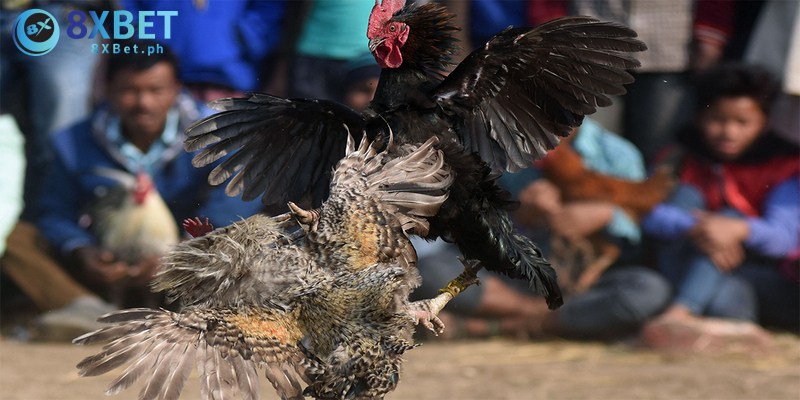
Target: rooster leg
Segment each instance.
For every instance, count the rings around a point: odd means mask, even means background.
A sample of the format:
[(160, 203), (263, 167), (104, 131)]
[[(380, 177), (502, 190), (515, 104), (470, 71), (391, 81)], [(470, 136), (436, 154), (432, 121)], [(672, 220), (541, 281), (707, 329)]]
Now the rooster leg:
[(292, 215), (296, 218), (299, 223), (306, 226), (308, 231), (315, 231), (318, 223), (320, 219), (320, 213), (319, 209), (305, 210), (298, 206), (293, 202), (289, 202), (288, 206)]
[(277, 216), (273, 216), (272, 219), (276, 224), (277, 228), (282, 229), (285, 231), (283, 236), (278, 239), (276, 243), (280, 245), (288, 245), (305, 236), (307, 232), (303, 229), (289, 229), (300, 225), (300, 223), (292, 212), (288, 212)]
[(440, 294), (432, 299), (422, 300), (411, 303), (412, 313), (415, 323), (421, 324), (433, 332), (438, 335), (443, 332), (445, 327), (442, 321), (438, 317), (439, 312), (457, 295), (473, 284), (478, 285), (480, 283), (477, 277), (477, 273), (482, 267), (479, 261), (475, 260), (467, 260), (459, 258), (465, 268), (464, 272), (449, 282), (444, 288), (440, 289)]
[(294, 214), (289, 212), (274, 216), (272, 219), (276, 224), (277, 222), (277, 227), (282, 228), (286, 228), (298, 225), (297, 224), (297, 219), (293, 218)]

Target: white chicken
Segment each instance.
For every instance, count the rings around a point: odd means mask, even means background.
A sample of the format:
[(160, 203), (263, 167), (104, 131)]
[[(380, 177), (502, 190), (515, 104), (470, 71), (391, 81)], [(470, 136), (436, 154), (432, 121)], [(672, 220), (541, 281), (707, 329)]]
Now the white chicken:
[(90, 207), (91, 229), (100, 242), (101, 247), (112, 252), (118, 260), (131, 264), (135, 264), (148, 257), (160, 257), (179, 241), (179, 231), (171, 212), (162, 198), (149, 175), (143, 172), (133, 175), (123, 171), (107, 168), (97, 168), (94, 173), (118, 181), (119, 185), (111, 188)]

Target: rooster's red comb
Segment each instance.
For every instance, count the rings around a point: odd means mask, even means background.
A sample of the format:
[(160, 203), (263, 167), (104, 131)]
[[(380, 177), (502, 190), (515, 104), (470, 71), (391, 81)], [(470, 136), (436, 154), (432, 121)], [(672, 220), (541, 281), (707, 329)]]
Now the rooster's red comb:
[[(380, 6), (384, 8), (386, 12), (392, 15), (404, 7), (405, 3), (405, 0), (383, 0)], [(379, 6), (379, 0), (376, 0), (376, 6)]]
[(383, 0), (381, 4), (380, 0), (379, 0), (375, 0), (375, 4), (371, 12), (368, 24), (368, 37), (373, 38), (380, 32), (381, 28), (392, 16), (394, 14), (405, 6), (405, 0)]

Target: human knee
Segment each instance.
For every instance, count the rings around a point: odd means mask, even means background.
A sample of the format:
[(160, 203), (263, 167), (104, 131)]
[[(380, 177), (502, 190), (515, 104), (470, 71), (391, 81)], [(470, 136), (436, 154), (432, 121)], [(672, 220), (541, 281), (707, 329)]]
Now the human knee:
[(672, 295), (671, 285), (659, 274), (649, 269), (636, 267), (633, 272), (635, 272), (631, 281), (631, 296), (628, 297), (632, 303), (631, 308), (639, 318), (646, 319), (663, 311), (669, 305)]

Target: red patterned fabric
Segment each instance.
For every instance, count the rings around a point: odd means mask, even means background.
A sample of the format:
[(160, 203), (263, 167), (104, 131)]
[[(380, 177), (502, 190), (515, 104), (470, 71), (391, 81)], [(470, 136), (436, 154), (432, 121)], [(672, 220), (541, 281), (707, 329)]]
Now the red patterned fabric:
[(684, 161), (680, 176), (681, 181), (695, 187), (703, 194), (708, 210), (716, 211), (727, 206), (734, 208), (746, 215), (752, 217), (759, 216), (767, 193), (777, 184), (800, 172), (800, 159), (796, 156), (783, 156), (757, 163), (727, 163), (713, 164), (708, 161), (689, 155)]

